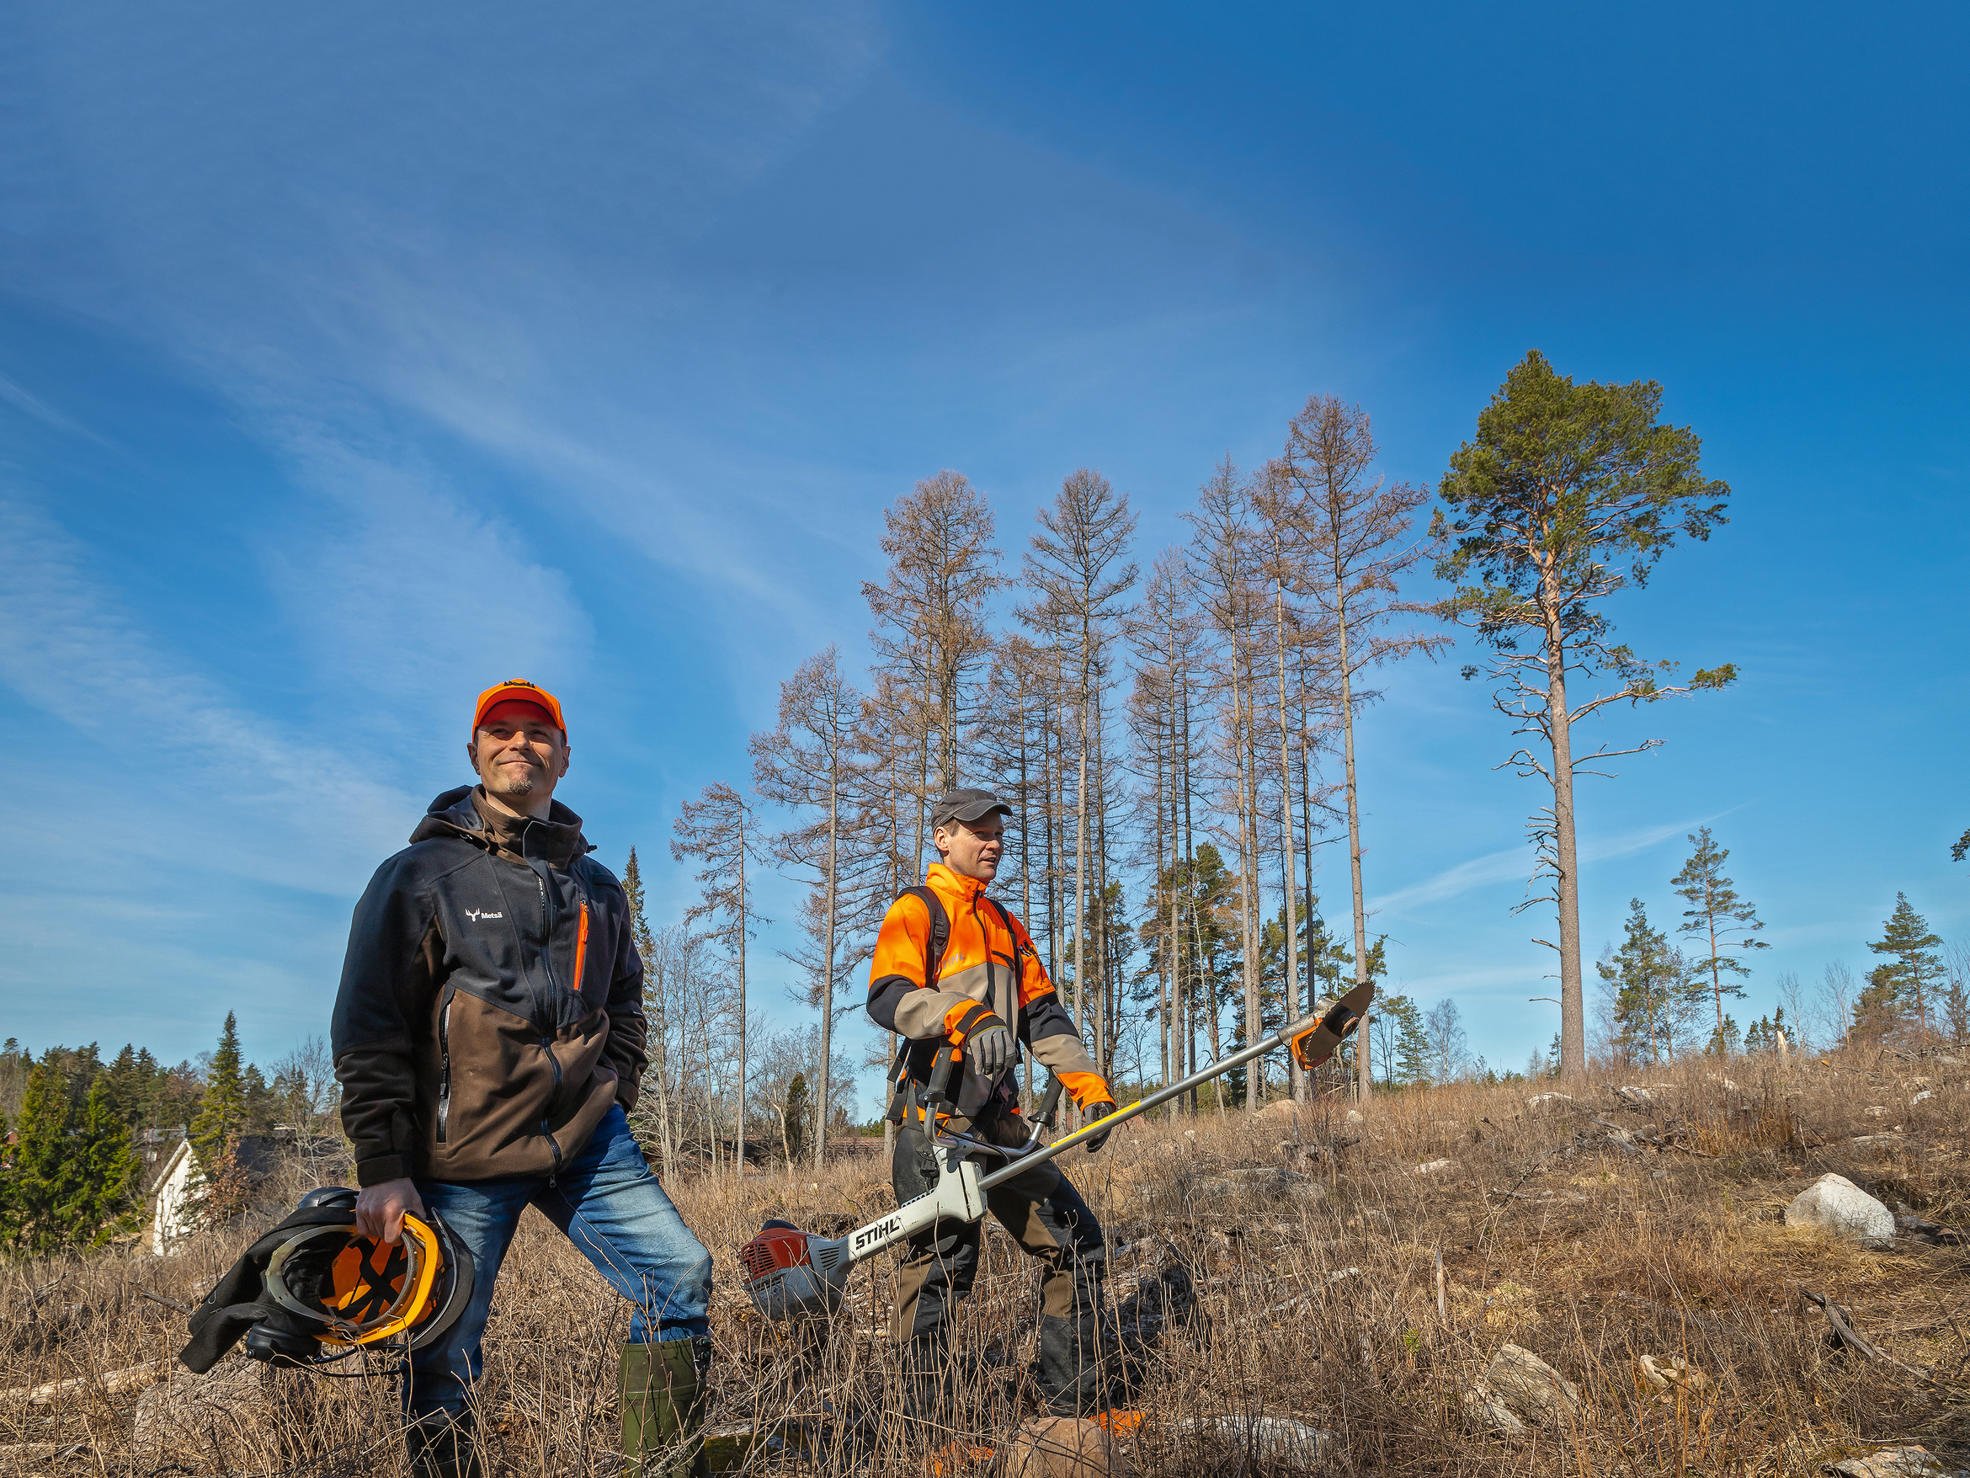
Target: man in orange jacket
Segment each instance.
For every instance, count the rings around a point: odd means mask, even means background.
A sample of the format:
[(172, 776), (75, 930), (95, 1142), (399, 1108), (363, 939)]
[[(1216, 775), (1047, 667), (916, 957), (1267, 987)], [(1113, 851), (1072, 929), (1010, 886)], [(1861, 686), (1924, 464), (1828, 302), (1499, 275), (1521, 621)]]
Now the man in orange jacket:
[[(890, 1118), (904, 1127), (896, 1136), (891, 1179), (900, 1204), (933, 1189), (939, 1172), (922, 1124), (927, 1113), (994, 1144), (1019, 1145), (1028, 1137), (1019, 1115), (1014, 1068), (1021, 1045), (1055, 1074), (1088, 1118), (1114, 1110), (1111, 1087), (1094, 1065), (1020, 921), (986, 893), (1003, 855), (1006, 805), (986, 791), (966, 788), (941, 796), (931, 816), (940, 862), (930, 865), (924, 885), (906, 890), (885, 915), (874, 954), (868, 1008), (871, 1019), (904, 1038)], [(1038, 1377), (1049, 1407), (1062, 1414), (1087, 1414), (1107, 1406), (1100, 1320), (1106, 1247), (1095, 1215), (1051, 1161), (990, 1191), (988, 1207), (1027, 1252), (1044, 1263)], [(982, 1237), (981, 1224), (944, 1221), (911, 1239), (899, 1278), (894, 1330), (902, 1349), (912, 1414), (929, 1417), (949, 1395), (949, 1323), (975, 1279)], [(926, 1090), (941, 1077), (949, 1084), (943, 1103), (930, 1103)], [(1105, 1132), (1087, 1142), (1090, 1153), (1107, 1140)]]

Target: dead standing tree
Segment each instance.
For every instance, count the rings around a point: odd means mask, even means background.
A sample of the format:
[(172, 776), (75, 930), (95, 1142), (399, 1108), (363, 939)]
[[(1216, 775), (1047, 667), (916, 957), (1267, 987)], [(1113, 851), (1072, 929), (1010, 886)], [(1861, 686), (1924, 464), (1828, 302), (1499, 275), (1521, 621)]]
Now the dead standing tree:
[(991, 640), (984, 618), (986, 604), (1005, 579), (997, 573), (994, 521), (989, 506), (962, 474), (947, 470), (927, 479), (886, 512), (881, 547), (890, 560), (884, 581), (864, 583), (862, 591), (877, 625), (871, 634), (882, 670), (893, 680), (876, 690), (899, 740), (906, 736), (916, 744), (913, 883), (920, 878), (927, 830), (925, 812), (931, 795), (959, 783), (960, 739), (973, 698), (969, 676), (990, 652)]
[(1102, 689), (1107, 677), (1106, 651), (1113, 641), (1138, 569), (1127, 555), (1136, 524), (1126, 496), (1118, 494), (1100, 473), (1081, 468), (1066, 479), (1052, 506), (1043, 510), (1025, 562), (1027, 583), (1039, 596), (1020, 616), (1060, 647), (1076, 679), (1071, 698), (1076, 714), (1076, 800), (1072, 1003), (1076, 1022), (1087, 1032), (1084, 987), (1088, 981), (1089, 948), (1094, 945), (1097, 981), (1093, 1044), (1096, 1059), (1106, 1072), (1111, 1066), (1115, 1023), (1109, 996), (1105, 941), (1089, 939), (1090, 892), (1105, 899), (1105, 856), (1091, 873), (1090, 827), (1102, 820), (1091, 816), (1091, 797), (1106, 797), (1100, 766), (1102, 752)]
[(1198, 659), (1197, 620), (1189, 574), (1181, 554), (1166, 550), (1157, 560), (1127, 631), (1135, 657), (1136, 681), (1128, 713), (1140, 780), (1147, 783), (1145, 861), (1152, 865), (1151, 914), (1140, 926), (1145, 943), (1155, 938), (1163, 1081), (1181, 1078), (1196, 1065), (1187, 1055), (1193, 969), (1187, 967), (1193, 921), (1186, 916), (1189, 892), (1174, 885), (1177, 877), (1187, 875), (1192, 860), (1186, 823), (1195, 741), (1188, 696), (1191, 671)]
[[(1201, 491), (1198, 510), (1185, 516), (1197, 534), (1187, 554), (1204, 617), (1214, 641), (1215, 683), (1222, 713), (1221, 735), (1232, 791), (1230, 811), (1239, 866), (1239, 932), (1245, 1042), (1256, 1041), (1263, 1031), (1260, 967), (1261, 898), (1259, 893), (1257, 676), (1255, 669), (1264, 604), (1251, 494), (1228, 458)], [(1253, 1113), (1260, 1107), (1262, 1075), (1257, 1064), (1246, 1076), (1246, 1108)]]
[[(1260, 573), (1270, 595), (1273, 655), (1278, 797), (1278, 828), (1282, 876), (1283, 932), (1282, 945), (1284, 1016), (1290, 1020), (1303, 1010), (1301, 994), (1299, 891), (1295, 884), (1295, 790), (1292, 757), (1295, 734), (1305, 728), (1289, 719), (1289, 648), (1293, 650), (1296, 669), (1299, 648), (1311, 643), (1302, 602), (1308, 591), (1310, 565), (1302, 551), (1304, 522), (1298, 506), (1305, 495), (1277, 460), (1263, 470), (1254, 489), (1254, 507), (1259, 519)], [(1296, 1062), (1288, 1064), (1292, 1096), (1304, 1100), (1309, 1088)]]
[[(1674, 694), (1725, 686), (1736, 677), (1733, 665), (1697, 671), (1686, 686), (1663, 686), (1672, 664), (1645, 662), (1612, 638), (1605, 600), (1625, 587), (1644, 585), (1653, 566), (1680, 535), (1703, 540), (1723, 518), (1728, 486), (1702, 476), (1699, 439), (1691, 430), (1658, 424), (1662, 389), (1655, 382), (1574, 384), (1533, 350), (1512, 372), (1478, 420), (1477, 435), (1453, 455), (1431, 532), (1447, 546), (1435, 569), (1458, 588), (1437, 609), (1490, 648), (1495, 707), (1538, 744), (1524, 744), (1501, 766), (1543, 778), (1552, 788), (1552, 805), (1534, 816), (1529, 828), (1557, 909), (1559, 942), (1537, 940), (1561, 956), (1561, 1076), (1576, 1081), (1586, 1069), (1573, 778), (1600, 760), (1653, 748), (1660, 740), (1575, 756), (1573, 726), (1609, 704), (1653, 702)], [(1580, 704), (1571, 699), (1569, 684), (1596, 673), (1612, 678), (1616, 686)]]
[(843, 912), (844, 851), (855, 851), (855, 783), (868, 764), (859, 739), (863, 699), (845, 677), (836, 647), (806, 661), (781, 688), (777, 729), (751, 738), (755, 786), (761, 797), (791, 810), (795, 824), (779, 837), (777, 853), (809, 874), (812, 891), (809, 907), (815, 926), (810, 1004), (818, 1013), (817, 1117), (810, 1147), (815, 1169), (825, 1164), (827, 1132), (831, 1119), (833, 1028), (839, 987), (844, 973), (839, 927)]
[(747, 1045), (747, 947), (756, 924), (768, 921), (756, 911), (748, 883), (748, 867), (761, 856), (752, 810), (743, 796), (721, 781), (707, 786), (697, 801), (685, 802), (676, 821), (671, 848), (674, 860), (694, 859), (702, 864), (696, 876), (701, 898), (685, 914), (687, 927), (706, 919), (712, 921), (704, 936), (722, 946), (736, 971), (737, 1168), (744, 1173), (745, 1150)]
[(993, 789), (1013, 806), (1016, 814), (1008, 821), (1008, 856), (997, 881), (1002, 892), (1018, 891), (1018, 913), (1044, 954), (1050, 978), (1057, 978), (1060, 930), (1060, 827), (1070, 799), (1054, 783), (1055, 750), (1063, 719), (1058, 677), (1059, 652), (1015, 633), (998, 641), (986, 683), (992, 700), (981, 707), (971, 741), (972, 751)]
[[(1431, 552), (1426, 542), (1409, 538), (1418, 512), (1430, 496), (1422, 487), (1386, 483), (1371, 474), (1378, 453), (1367, 412), (1329, 396), (1314, 396), (1289, 425), (1286, 447), (1277, 465), (1279, 477), (1299, 493), (1291, 510), (1298, 518), (1311, 595), (1330, 626), (1335, 675), (1338, 680), (1353, 917), (1354, 980), (1366, 983), (1369, 962), (1356, 758), (1355, 712), (1377, 695), (1359, 686), (1362, 676), (1381, 663), (1447, 645), (1445, 636), (1389, 630), (1390, 617), (1418, 608), (1399, 599), (1398, 580)], [(1370, 1094), (1370, 1053), (1357, 1046), (1357, 1095), (1365, 1100)], [(1370, 1023), (1364, 1018), (1358, 1033), (1365, 1039)]]
[(997, 643), (986, 686), (992, 696), (976, 722), (971, 746), (996, 792), (1011, 803), (1016, 814), (1008, 826), (1015, 838), (1009, 849), (1010, 864), (1017, 869), (1017, 879), (1009, 879), (1003, 866), (998, 880), (1003, 890), (1015, 881), (1021, 898), (1019, 913), (1037, 940), (1047, 932), (1039, 927), (1033, 892), (1036, 881), (1044, 888), (1045, 876), (1036, 871), (1035, 836), (1043, 838), (1051, 800), (1046, 787), (1044, 767), (1045, 727), (1052, 706), (1046, 672), (1046, 656), (1024, 636), (1012, 635)]

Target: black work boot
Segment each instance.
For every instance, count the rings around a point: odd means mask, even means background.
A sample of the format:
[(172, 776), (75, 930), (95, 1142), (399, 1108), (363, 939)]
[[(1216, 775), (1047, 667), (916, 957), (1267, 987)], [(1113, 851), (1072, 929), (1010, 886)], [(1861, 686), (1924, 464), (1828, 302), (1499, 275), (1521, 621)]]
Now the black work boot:
[(406, 1445), (413, 1478), (484, 1478), (485, 1471), (477, 1456), (472, 1419), (469, 1413), (455, 1416), (441, 1412), (427, 1414), (412, 1422), (406, 1430)]
[(1115, 1404), (1116, 1386), (1094, 1318), (1041, 1316), (1037, 1372), (1041, 1391), (1050, 1413), (1085, 1419)]
[(689, 1478), (702, 1471), (699, 1437), (711, 1349), (709, 1339), (684, 1339), (624, 1345), (619, 1362), (622, 1445), (627, 1461), (625, 1473), (645, 1478)]
[(941, 1330), (905, 1340), (900, 1347), (900, 1370), (902, 1385), (901, 1411), (910, 1419), (947, 1429), (953, 1422), (955, 1386), (948, 1343)]

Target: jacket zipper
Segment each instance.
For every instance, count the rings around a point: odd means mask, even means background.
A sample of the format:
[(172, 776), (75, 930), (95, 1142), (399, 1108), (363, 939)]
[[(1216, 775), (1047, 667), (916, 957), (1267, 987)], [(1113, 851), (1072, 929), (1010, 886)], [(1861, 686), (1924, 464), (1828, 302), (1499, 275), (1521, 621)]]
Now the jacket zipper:
[[(550, 988), (556, 984), (552, 966), (552, 934), (550, 901), (545, 881), (536, 870), (535, 876), (543, 941), (542, 963)], [(578, 995), (581, 990), (589, 925), (589, 912), (587, 900), (583, 899), (580, 905), (573, 978), (570, 987), (571, 992)]]
[(439, 1022), (440, 1072), (436, 1121), (436, 1141), (443, 1144), (447, 1139), (451, 1089), (451, 1072), (448, 1041), (449, 1019), (455, 993), (449, 987), (441, 1009)]
[(551, 955), (552, 949), (552, 935), (548, 896), (545, 882), (539, 873), (534, 872), (540, 908), (540, 923), (543, 942), (542, 951), (542, 963), (550, 988), (554, 984)]
[[(541, 1044), (550, 1066), (552, 1076), (547, 1106), (550, 1111), (559, 1094), (562, 1081), (562, 1069), (553, 1051), (553, 1038), (543, 1036)], [(551, 1185), (557, 1175), (562, 1163), (562, 1154), (552, 1132), (550, 1117), (544, 1113), (541, 1123), (541, 1132), (547, 1141), (552, 1158), (552, 1166), (549, 1177)]]
[[(550, 989), (555, 985), (552, 963), (552, 934), (550, 902), (545, 880), (540, 872), (530, 867), (535, 876), (543, 947), (541, 954), (542, 964)], [(588, 907), (583, 900), (578, 922), (573, 993), (579, 994), (588, 930)], [(553, 1037), (543, 1035), (541, 1044), (550, 1066), (552, 1076), (547, 1107), (551, 1110), (559, 1095), (562, 1084), (562, 1068), (553, 1051)], [(548, 1182), (554, 1183), (562, 1164), (562, 1152), (553, 1135), (550, 1116), (543, 1114), (539, 1129), (548, 1144), (552, 1160)]]
[(984, 1004), (988, 1010), (996, 1010), (996, 987), (993, 970), (994, 965), (991, 936), (984, 924), (979, 909), (979, 903), (983, 890), (972, 893), (971, 901), (973, 918), (982, 943), (987, 989)]

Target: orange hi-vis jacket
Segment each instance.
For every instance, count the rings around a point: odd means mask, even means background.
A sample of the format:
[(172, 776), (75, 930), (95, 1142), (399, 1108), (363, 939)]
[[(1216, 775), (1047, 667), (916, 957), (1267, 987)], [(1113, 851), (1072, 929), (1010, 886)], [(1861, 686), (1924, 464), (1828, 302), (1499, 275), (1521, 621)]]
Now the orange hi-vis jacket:
[[(872, 962), (868, 1009), (872, 1021), (905, 1037), (904, 1073), (915, 1084), (927, 1083), (936, 1054), (948, 1045), (962, 1064), (965, 1035), (980, 1024), (981, 1006), (1001, 1018), (1037, 1060), (1053, 1071), (1080, 1107), (1113, 1099), (1112, 1091), (1085, 1049), (1074, 1021), (1060, 1002), (1025, 928), (1007, 909), (985, 896), (986, 885), (934, 862), (924, 883), (943, 906), (950, 930), (941, 961), (930, 960), (932, 921), (924, 900), (910, 892), (899, 897), (883, 919)], [(983, 1083), (967, 1064), (956, 1101), (959, 1112), (973, 1118), (1009, 1109), (1015, 1101), (1009, 1072), (996, 1084)]]

